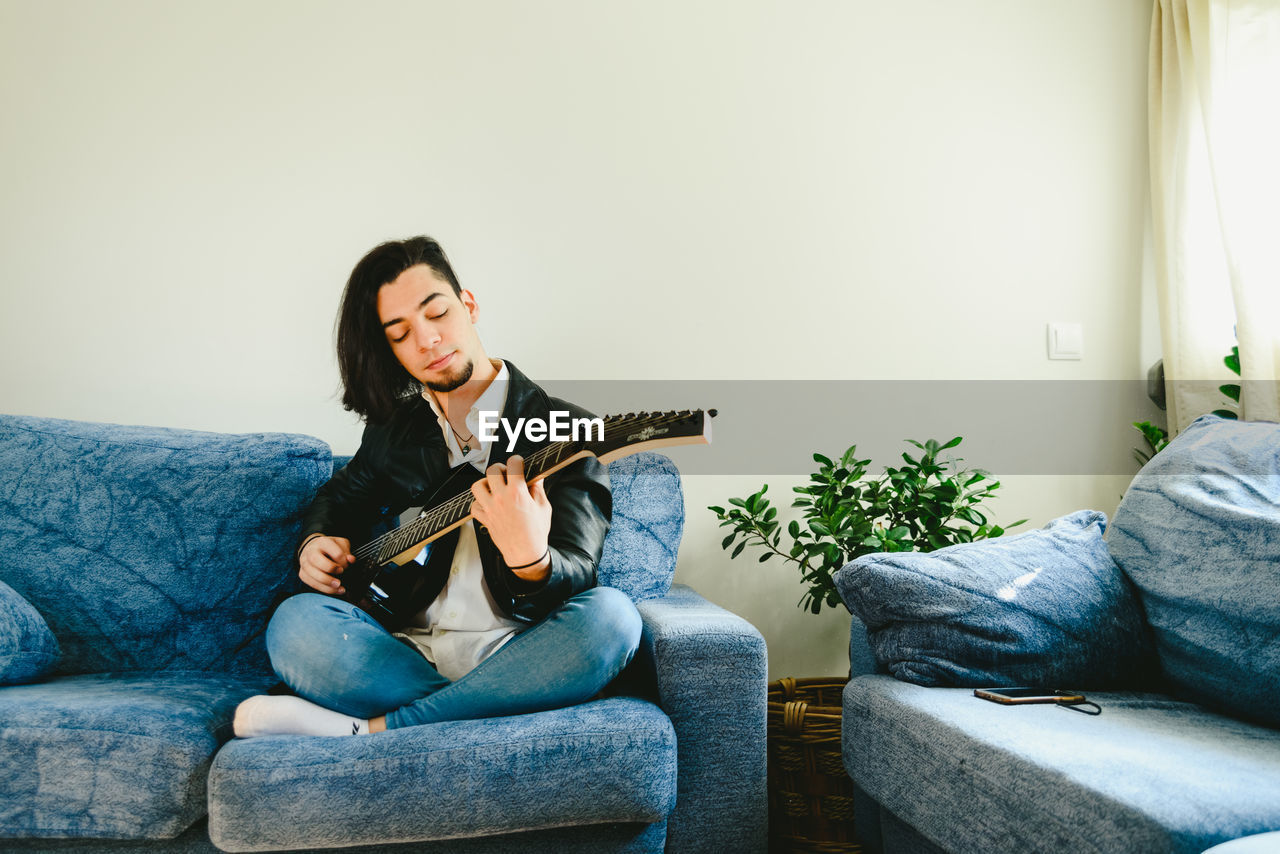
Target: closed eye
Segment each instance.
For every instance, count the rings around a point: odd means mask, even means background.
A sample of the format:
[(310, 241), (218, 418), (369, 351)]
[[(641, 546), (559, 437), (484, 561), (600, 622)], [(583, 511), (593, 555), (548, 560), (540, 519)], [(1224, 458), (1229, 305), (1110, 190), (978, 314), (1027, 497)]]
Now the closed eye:
[[(406, 330), (403, 334), (397, 337), (390, 337), (390, 341), (393, 343), (400, 343), (406, 340), (409, 334), (409, 330)], [(448, 309), (447, 309), (436, 315), (426, 315), (426, 319), (431, 320), (438, 320), (444, 317), (448, 313)]]

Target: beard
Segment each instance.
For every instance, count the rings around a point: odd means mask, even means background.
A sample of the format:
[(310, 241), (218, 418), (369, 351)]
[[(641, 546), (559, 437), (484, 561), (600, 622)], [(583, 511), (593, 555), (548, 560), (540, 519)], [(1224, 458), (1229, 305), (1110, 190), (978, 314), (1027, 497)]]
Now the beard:
[(474, 369), (474, 362), (469, 359), (460, 367), (454, 375), (448, 376), (437, 382), (426, 382), (427, 387), (436, 392), (445, 393), (450, 392), (460, 387), (470, 380)]

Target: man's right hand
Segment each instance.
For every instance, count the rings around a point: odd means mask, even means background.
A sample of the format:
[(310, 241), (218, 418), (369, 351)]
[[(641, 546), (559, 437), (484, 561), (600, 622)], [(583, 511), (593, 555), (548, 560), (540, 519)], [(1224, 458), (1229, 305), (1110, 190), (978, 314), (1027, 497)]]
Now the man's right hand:
[(346, 592), (338, 577), (356, 559), (351, 553), (349, 540), (338, 537), (318, 536), (308, 541), (299, 556), (299, 577), (308, 586), (322, 593), (338, 595)]

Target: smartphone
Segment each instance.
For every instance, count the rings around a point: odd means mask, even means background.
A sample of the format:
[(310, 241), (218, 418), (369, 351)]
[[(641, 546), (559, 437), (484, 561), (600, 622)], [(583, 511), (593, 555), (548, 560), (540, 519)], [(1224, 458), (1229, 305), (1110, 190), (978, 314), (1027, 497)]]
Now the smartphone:
[(1083, 694), (1077, 692), (1037, 687), (1011, 687), (1004, 688), (974, 689), (975, 696), (989, 701), (1008, 705), (1021, 704), (1053, 703), (1073, 705), (1088, 702)]

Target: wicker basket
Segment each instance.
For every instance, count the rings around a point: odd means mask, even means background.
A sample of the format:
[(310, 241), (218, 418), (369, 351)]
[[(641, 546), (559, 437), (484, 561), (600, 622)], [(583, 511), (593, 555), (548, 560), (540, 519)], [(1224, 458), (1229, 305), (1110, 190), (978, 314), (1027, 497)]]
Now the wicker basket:
[(847, 677), (829, 677), (801, 679), (785, 678), (768, 685), (768, 774), (771, 852), (858, 852), (862, 850), (854, 833), (853, 806), (853, 784), (843, 766), (841, 750), (842, 693)]

